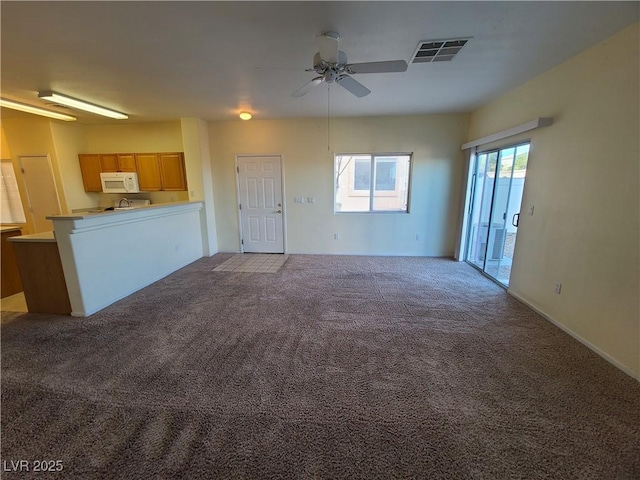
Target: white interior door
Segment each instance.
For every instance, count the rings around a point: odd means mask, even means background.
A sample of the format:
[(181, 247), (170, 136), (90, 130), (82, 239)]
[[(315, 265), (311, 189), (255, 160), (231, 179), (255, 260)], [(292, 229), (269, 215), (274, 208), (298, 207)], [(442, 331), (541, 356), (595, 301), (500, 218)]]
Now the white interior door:
[(51, 220), (46, 220), (47, 216), (53, 215), (61, 213), (61, 208), (50, 159), (48, 155), (40, 155), (38, 156), (19, 156), (19, 163), (21, 167), (27, 195), (26, 202), (28, 206), (28, 210), (27, 214), (31, 216), (36, 233), (54, 230)]
[(282, 164), (280, 156), (239, 156), (237, 160), (237, 164), (242, 251), (248, 253), (284, 253), (283, 207), (282, 184)]

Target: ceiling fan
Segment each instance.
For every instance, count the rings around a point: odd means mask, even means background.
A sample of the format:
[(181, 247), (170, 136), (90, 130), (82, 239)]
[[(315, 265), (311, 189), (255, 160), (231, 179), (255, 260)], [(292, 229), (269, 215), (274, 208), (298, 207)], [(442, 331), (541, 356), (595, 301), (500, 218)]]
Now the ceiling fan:
[(319, 76), (315, 77), (293, 93), (292, 97), (300, 97), (306, 94), (315, 86), (323, 82), (329, 83), (336, 83), (357, 97), (361, 98), (371, 93), (369, 89), (350, 76), (355, 74), (403, 72), (407, 70), (407, 64), (405, 60), (382, 61), (348, 64), (346, 54), (338, 48), (340, 36), (337, 32), (326, 32), (318, 36), (319, 50), (314, 56), (313, 67), (305, 71), (315, 71)]

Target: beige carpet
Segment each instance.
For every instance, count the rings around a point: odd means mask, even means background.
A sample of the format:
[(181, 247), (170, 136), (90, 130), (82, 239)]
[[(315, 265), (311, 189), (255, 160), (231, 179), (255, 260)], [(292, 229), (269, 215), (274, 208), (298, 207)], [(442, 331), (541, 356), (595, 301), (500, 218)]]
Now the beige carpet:
[(640, 385), (508, 295), (469, 266), (444, 259), (291, 255), (277, 273), (252, 273), (212, 271), (233, 255), (220, 254), (201, 260), (86, 319), (32, 314), (2, 313), (2, 461), (62, 460), (65, 469), (61, 475), (3, 472), (2, 478), (127, 479), (292, 478), (565, 479), (640, 479)]

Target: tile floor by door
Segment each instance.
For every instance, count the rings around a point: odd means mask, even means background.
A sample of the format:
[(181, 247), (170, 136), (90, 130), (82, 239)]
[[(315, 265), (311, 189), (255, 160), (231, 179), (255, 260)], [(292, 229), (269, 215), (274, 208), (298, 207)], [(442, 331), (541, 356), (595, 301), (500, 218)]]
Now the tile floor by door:
[(246, 253), (244, 254), (237, 254), (227, 260), (213, 269), (213, 271), (236, 272), (259, 273), (276, 273), (282, 267), (289, 257), (288, 255), (278, 254), (262, 254)]

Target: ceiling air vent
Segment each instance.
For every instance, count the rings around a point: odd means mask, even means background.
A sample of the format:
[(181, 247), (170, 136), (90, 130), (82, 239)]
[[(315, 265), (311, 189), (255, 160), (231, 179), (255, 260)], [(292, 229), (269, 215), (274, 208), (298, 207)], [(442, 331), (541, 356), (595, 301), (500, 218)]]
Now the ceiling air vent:
[(419, 42), (418, 46), (410, 62), (411, 63), (424, 63), (446, 61), (451, 61), (468, 41), (469, 37), (462, 39), (438, 40), (429, 40)]

